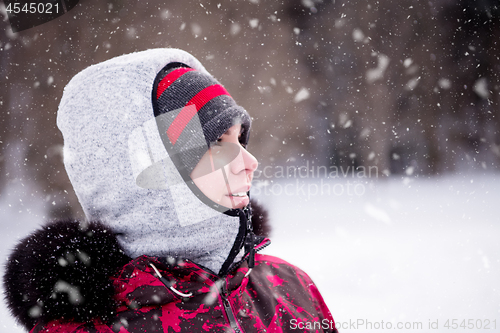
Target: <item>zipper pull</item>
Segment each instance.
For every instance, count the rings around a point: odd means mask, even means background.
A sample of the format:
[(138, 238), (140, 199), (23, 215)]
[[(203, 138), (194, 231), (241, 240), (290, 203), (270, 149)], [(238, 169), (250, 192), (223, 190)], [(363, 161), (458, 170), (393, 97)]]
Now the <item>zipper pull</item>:
[(241, 331), (238, 326), (236, 317), (235, 316), (232, 310), (232, 308), (229, 299), (228, 300), (229, 293), (227, 289), (227, 283), (224, 277), (222, 280), (218, 280), (222, 282), (221, 283), (219, 288), (222, 301), (223, 305), (225, 311), (231, 327), (234, 331), (236, 333), (241, 333)]
[(248, 262), (248, 266), (250, 270), (254, 267), (255, 263), (255, 250), (253, 247), (250, 251)]

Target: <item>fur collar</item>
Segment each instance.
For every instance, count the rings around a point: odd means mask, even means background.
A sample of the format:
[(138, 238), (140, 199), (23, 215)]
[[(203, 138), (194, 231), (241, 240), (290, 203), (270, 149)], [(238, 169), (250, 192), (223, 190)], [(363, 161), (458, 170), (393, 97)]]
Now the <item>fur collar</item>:
[[(96, 318), (106, 321), (112, 316), (116, 306), (113, 300), (114, 290), (109, 277), (115, 274), (131, 259), (124, 254), (111, 230), (98, 221), (85, 224), (75, 221), (58, 221), (46, 225), (19, 242), (12, 252), (7, 263), (4, 278), (5, 297), (9, 308), (20, 324), (30, 330), (40, 321), (45, 322), (58, 319), (72, 320), (78, 322), (86, 322)], [(256, 202), (252, 201), (253, 220), (254, 234), (268, 236), (270, 229), (266, 211)]]

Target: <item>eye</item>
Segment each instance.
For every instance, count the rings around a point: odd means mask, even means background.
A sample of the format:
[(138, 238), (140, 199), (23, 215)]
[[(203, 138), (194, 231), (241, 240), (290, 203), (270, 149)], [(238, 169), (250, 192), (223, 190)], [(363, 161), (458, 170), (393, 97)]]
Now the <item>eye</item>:
[(223, 141), (222, 140), (220, 137), (219, 139), (218, 139), (214, 141), (210, 144), (210, 147), (214, 147), (221, 146)]

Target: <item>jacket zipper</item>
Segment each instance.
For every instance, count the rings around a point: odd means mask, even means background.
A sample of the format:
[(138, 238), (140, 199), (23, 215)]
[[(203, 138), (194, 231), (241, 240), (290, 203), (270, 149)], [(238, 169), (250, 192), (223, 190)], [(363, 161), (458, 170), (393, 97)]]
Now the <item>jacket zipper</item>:
[(220, 293), (225, 312), (230, 324), (232, 329), (237, 333), (242, 333), (242, 331), (239, 327), (237, 323), (237, 321), (232, 310), (231, 305), (228, 298), (228, 292), (227, 290), (226, 279), (224, 278), (220, 280), (222, 283), (220, 287)]
[[(238, 266), (243, 262), (248, 259), (249, 255), (248, 252), (240, 261), (236, 262), (233, 263), (228, 271), (229, 272), (231, 272)], [(261, 243), (261, 245), (255, 247), (255, 252), (258, 252), (266, 247), (272, 243), (268, 240), (270, 239), (265, 239), (265, 242)]]

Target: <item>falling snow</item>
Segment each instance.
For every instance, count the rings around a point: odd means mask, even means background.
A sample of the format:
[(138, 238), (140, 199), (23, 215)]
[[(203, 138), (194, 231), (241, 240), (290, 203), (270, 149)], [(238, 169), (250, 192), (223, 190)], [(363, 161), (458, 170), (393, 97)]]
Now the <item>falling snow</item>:
[(298, 103), (305, 100), (309, 98), (310, 96), (309, 90), (306, 88), (301, 88), (296, 94), (294, 98), (294, 102), (297, 103)]

